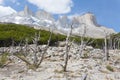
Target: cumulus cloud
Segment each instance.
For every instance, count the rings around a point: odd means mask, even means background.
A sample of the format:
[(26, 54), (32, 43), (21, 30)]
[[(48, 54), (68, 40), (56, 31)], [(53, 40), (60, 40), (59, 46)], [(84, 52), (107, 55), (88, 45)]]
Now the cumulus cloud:
[(8, 15), (14, 13), (16, 13), (16, 11), (10, 7), (8, 6), (9, 7), (0, 6), (0, 17)]
[(71, 6), (72, 8), (73, 4), (72, 0), (29, 0), (27, 1), (35, 5), (39, 8), (51, 13), (56, 14), (60, 14), (69, 13), (71, 10)]

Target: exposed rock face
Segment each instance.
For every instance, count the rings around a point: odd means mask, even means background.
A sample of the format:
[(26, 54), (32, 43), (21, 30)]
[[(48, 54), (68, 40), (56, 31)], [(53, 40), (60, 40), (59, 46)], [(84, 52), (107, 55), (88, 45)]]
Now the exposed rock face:
[(108, 28), (107, 28), (103, 26), (101, 26), (98, 24), (97, 23), (97, 22), (94, 15), (90, 13), (88, 13), (84, 14), (85, 15), (75, 17), (76, 19), (76, 21), (77, 19), (80, 24), (80, 26), (79, 27), (75, 29), (75, 33), (73, 33), (79, 35), (77, 34), (81, 35), (85, 33), (83, 32), (86, 31), (85, 35), (91, 37), (97, 38), (101, 38), (105, 37), (106, 33), (108, 34), (106, 35), (111, 34), (116, 32), (112, 29)]
[(38, 30), (40, 27), (40, 26), (44, 26), (47, 27), (51, 25), (52, 25), (52, 23), (54, 20), (55, 19), (51, 16), (52, 15), (44, 11), (40, 11), (36, 12), (36, 15), (34, 15), (34, 13), (30, 10), (28, 6), (25, 6), (23, 11), (21, 11), (17, 13), (9, 15), (2, 17), (1, 16), (0, 22), (13, 23), (19, 24), (23, 24), (33, 26), (37, 26)]
[(67, 16), (63, 16), (59, 17), (59, 18), (56, 23), (56, 25), (59, 27), (57, 28), (62, 28), (60, 27), (65, 28), (69, 28), (69, 20)]
[(24, 12), (26, 16), (29, 15), (33, 15), (32, 11), (27, 7), (29, 6), (25, 6), (24, 11)]
[(80, 23), (85, 23), (83, 24), (91, 25), (93, 27), (99, 27), (101, 25), (98, 25), (95, 17), (94, 14), (90, 13), (85, 13), (87, 14), (84, 14), (80, 16), (74, 17), (78, 20), (79, 20)]
[[(87, 13), (80, 16), (77, 16), (73, 17), (72, 22), (74, 24), (73, 27), (73, 34), (76, 35), (80, 36), (84, 34), (85, 34), (86, 37), (100, 38), (104, 38), (107, 32), (107, 36), (108, 35), (116, 32), (112, 29), (102, 26), (98, 24), (94, 15), (95, 14), (89, 13)], [(67, 34), (67, 33), (70, 29), (70, 24), (67, 28), (67, 29), (63, 26), (69, 23), (67, 22), (70, 20), (67, 20), (67, 17), (63, 17), (61, 18), (60, 18), (58, 22), (60, 27), (60, 30), (64, 30), (62, 31)], [(63, 29), (64, 28), (66, 29)]]
[(27, 5), (24, 7), (24, 10), (17, 13), (21, 16), (33, 16), (34, 15), (32, 11), (31, 11)]
[(50, 14), (44, 11), (37, 11), (35, 16), (39, 19), (44, 19), (53, 20), (54, 22), (53, 16)]
[[(89, 36), (97, 38), (101, 38), (105, 37), (106, 33), (108, 34), (106, 35), (113, 33), (114, 33), (116, 32), (112, 29), (107, 28), (103, 26), (98, 25), (95, 18), (93, 14), (89, 13), (85, 14), (83, 16), (77, 17), (76, 18), (79, 22), (81, 25), (81, 26), (76, 29), (78, 32), (81, 31), (79, 32), (83, 32), (81, 34), (85, 33), (84, 32), (85, 29), (86, 31), (86, 36)], [(78, 30), (79, 30), (80, 31), (78, 31)]]

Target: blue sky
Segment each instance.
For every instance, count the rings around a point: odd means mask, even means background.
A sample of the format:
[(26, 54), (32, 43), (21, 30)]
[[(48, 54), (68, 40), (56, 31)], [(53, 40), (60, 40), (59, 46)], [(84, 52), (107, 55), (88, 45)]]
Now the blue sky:
[[(23, 10), (24, 6), (27, 5), (28, 5), (30, 9), (34, 12), (36, 12), (38, 10), (44, 10), (51, 13), (52, 14), (56, 16), (54, 17), (61, 15), (80, 15), (87, 12), (92, 12), (96, 17), (98, 24), (100, 24), (107, 27), (112, 28), (116, 31), (119, 32), (120, 32), (120, 0), (0, 0), (0, 7), (1, 5), (3, 10), (4, 7), (9, 7), (8, 11), (10, 8), (14, 10), (10, 10), (12, 11), (15, 10), (17, 12)], [(0, 11), (1, 14), (0, 15), (2, 15), (2, 12)]]

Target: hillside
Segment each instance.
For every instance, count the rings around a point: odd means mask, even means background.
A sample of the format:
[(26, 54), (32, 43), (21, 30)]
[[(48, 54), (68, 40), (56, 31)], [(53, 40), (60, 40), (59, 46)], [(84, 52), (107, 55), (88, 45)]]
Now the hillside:
[[(119, 68), (120, 60), (120, 50), (113, 50), (109, 50), (109, 57), (110, 55), (109, 61), (105, 61), (105, 55), (103, 47), (104, 41), (104, 39), (102, 39), (84, 38), (85, 44), (87, 40), (92, 41), (94, 41), (90, 44), (91, 46), (87, 45), (83, 50), (81, 57), (79, 52), (80, 48), (80, 37), (74, 36), (76, 37), (71, 37), (71, 40), (75, 39), (75, 41), (71, 46), (70, 44), (70, 49), (68, 49), (68, 56), (69, 58), (67, 66), (67, 71), (64, 71), (63, 66), (64, 66), (66, 50), (66, 46), (50, 46), (46, 48), (46, 45), (38, 45), (36, 48), (36, 45), (30, 45), (26, 46), (26, 45), (21, 46), (5, 47), (0, 47), (0, 77), (1, 75), (0, 80), (27, 80), (66, 80), (70, 79), (75, 80), (80, 80), (84, 79), (86, 76), (86, 80), (88, 79), (95, 80), (107, 80), (105, 79), (114, 80), (119, 80), (120, 78), (119, 71), (120, 73), (120, 66)], [(11, 45), (13, 40), (14, 40), (16, 45), (18, 45), (22, 40), (22, 43), (25, 43), (25, 38), (29, 38), (29, 43), (32, 43), (32, 37), (34, 37), (35, 33), (39, 33), (40, 31), (40, 39), (39, 44), (43, 44), (47, 43), (50, 33), (49, 31), (41, 30), (37, 30), (31, 27), (23, 25), (13, 24), (0, 24), (0, 46), (9, 46)], [(51, 45), (58, 41), (62, 41), (65, 42), (66, 36), (58, 34), (53, 33), (51, 41)], [(38, 67), (34, 67), (38, 64), (34, 65), (35, 54), (36, 54), (37, 64), (39, 60), (42, 60), (42, 65), (41, 63)], [(119, 36), (120, 34), (115, 34), (117, 35), (112, 35), (112, 39), (110, 40), (113, 40)], [(117, 49), (118, 45), (116, 45), (116, 49)], [(98, 48), (102, 48), (103, 49), (98, 49)]]
[[(28, 39), (28, 43), (31, 44), (33, 43), (32, 40), (35, 35), (35, 33), (40, 33), (40, 41), (37, 43), (42, 44), (46, 44), (49, 38), (50, 34), (50, 32), (45, 30), (35, 29), (29, 26), (17, 24), (10, 24), (12, 23), (6, 24), (2, 24), (1, 22), (0, 27), (0, 46), (8, 46), (12, 45), (12, 41), (15, 41), (15, 45), (19, 45), (20, 42), (25, 43), (25, 39)], [(104, 43), (104, 39), (100, 38), (92, 38), (86, 37), (85, 36), (84, 41), (90, 41), (88, 42), (94, 41), (90, 44), (88, 44), (96, 48), (102, 48), (102, 47)], [(50, 44), (52, 45), (56, 45), (54, 44), (59, 41), (64, 41), (66, 40), (66, 36), (64, 35), (54, 33), (53, 32), (52, 37)], [(81, 40), (81, 37), (77, 36), (72, 36), (71, 38), (71, 42), (73, 39), (75, 43), (80, 44)], [(116, 39), (116, 35), (118, 38), (120, 34), (120, 33), (113, 35), (112, 34), (112, 39), (110, 40), (114, 40), (115, 37)]]
[[(34, 37), (35, 33), (40, 33), (40, 38), (41, 36), (40, 41), (40, 42), (38, 43), (43, 44), (47, 43), (47, 41), (50, 35), (50, 32), (49, 31), (41, 30), (37, 30), (31, 27), (29, 27), (25, 25), (11, 24), (0, 24), (0, 46), (10, 46), (11, 45), (13, 40), (14, 40), (16, 45), (18, 45), (22, 40), (24, 42), (27, 37), (29, 41), (29, 43), (32, 43), (32, 38)], [(59, 34), (52, 34), (52, 38), (51, 42), (54, 42), (58, 40), (56, 39), (61, 40), (65, 40), (65, 36), (63, 36)]]

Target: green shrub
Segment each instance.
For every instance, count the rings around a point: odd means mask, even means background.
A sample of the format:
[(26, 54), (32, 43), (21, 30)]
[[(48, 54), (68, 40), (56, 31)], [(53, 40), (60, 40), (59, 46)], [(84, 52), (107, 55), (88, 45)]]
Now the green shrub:
[[(15, 45), (18, 45), (21, 41), (26, 42), (24, 41), (26, 37), (27, 39), (28, 37), (29, 44), (32, 44), (32, 38), (34, 37), (35, 33), (39, 33), (40, 31), (40, 41), (37, 43), (42, 44), (46, 44), (49, 38), (50, 34), (50, 32), (49, 31), (41, 30), (37, 30), (31, 27), (29, 27), (25, 25), (11, 24), (0, 24), (0, 46), (10, 46), (12, 44), (12, 40), (13, 40), (15, 41)], [(58, 34), (52, 34), (52, 37), (50, 45), (51, 44), (52, 44), (57, 41), (59, 41), (57, 40), (61, 41), (65, 40), (66, 36)]]
[[(39, 33), (40, 31), (40, 41), (37, 43), (42, 44), (47, 44), (48, 38), (49, 40), (50, 33), (49, 31), (41, 30), (37, 30), (31, 27), (26, 26), (26, 25), (10, 24), (0, 24), (0, 46), (10, 46), (12, 44), (12, 40), (16, 41), (15, 42), (15, 45), (18, 45), (22, 40), (24, 43), (25, 38), (28, 38), (28, 43), (31, 44), (32, 44), (32, 38), (34, 37), (35, 33)], [(96, 39), (85, 37), (84, 39), (85, 41), (90, 40), (87, 42), (93, 41), (91, 40), (95, 40), (92, 42), (94, 43), (88, 44), (96, 48), (101, 48), (103, 46), (104, 40), (105, 39)], [(52, 38), (50, 42), (50, 45), (53, 45), (55, 42), (60, 41), (64, 41), (66, 40), (66, 36), (64, 35), (58, 34), (54, 34), (53, 32), (52, 37)], [(80, 44), (81, 40), (82, 39), (78, 36), (75, 36), (70, 38), (71, 42), (73, 40), (78, 44)]]
[(108, 70), (113, 72), (114, 70), (112, 66), (108, 65), (106, 67)]
[(6, 63), (8, 60), (8, 53), (4, 53), (0, 55), (0, 67), (3, 67)]

